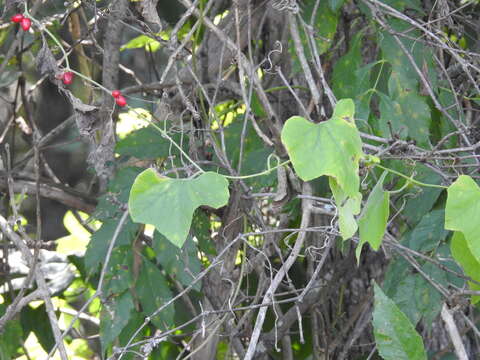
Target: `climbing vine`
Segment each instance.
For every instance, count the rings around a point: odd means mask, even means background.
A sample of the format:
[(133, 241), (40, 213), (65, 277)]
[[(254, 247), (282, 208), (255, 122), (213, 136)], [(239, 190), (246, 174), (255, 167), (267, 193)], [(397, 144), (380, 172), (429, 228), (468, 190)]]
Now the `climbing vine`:
[(478, 113), (479, 109), (478, 62), (477, 1), (361, 0), (250, 1), (182, 0), (167, 2), (148, 0), (52, 2), (1, 0), (0, 43), (0, 359), (190, 359), (472, 359), (479, 355), (480, 244), (477, 230), (480, 218)]

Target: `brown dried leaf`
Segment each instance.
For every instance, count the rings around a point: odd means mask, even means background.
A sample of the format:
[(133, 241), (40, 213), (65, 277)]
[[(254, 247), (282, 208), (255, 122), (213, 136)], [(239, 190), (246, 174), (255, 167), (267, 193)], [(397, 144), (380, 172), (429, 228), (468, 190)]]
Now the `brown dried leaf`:
[(60, 71), (56, 61), (45, 39), (43, 39), (43, 45), (37, 55), (35, 62), (36, 62), (36, 66), (41, 76), (48, 75), (55, 75)]
[(99, 108), (95, 106), (84, 104), (81, 100), (77, 98), (69, 91), (65, 91), (65, 92), (69, 98), (75, 113), (75, 119), (77, 127), (81, 136), (85, 137), (92, 141), (94, 132), (98, 127), (98, 118)]

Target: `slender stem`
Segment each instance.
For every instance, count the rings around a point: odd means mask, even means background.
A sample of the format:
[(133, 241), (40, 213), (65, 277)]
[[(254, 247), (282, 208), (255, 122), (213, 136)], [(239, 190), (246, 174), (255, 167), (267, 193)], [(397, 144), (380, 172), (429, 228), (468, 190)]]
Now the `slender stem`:
[(246, 179), (264, 175), (266, 175), (277, 169), (290, 163), (290, 160), (287, 160), (271, 168), (270, 167), (266, 170), (258, 173), (248, 175), (238, 176), (234, 176), (224, 175), (225, 178), (237, 180)]
[(407, 180), (412, 183), (419, 186), (435, 188), (446, 189), (449, 187), (441, 185), (433, 184), (429, 184), (421, 182), (405, 175), (395, 170), (388, 168), (385, 167), (379, 164), (375, 164), (373, 165), (379, 168), (406, 179)]
[(61, 44), (55, 36), (48, 29), (48, 28), (36, 19), (29, 13), (28, 6), (28, 1), (25, 1), (24, 5), (25, 11), (25, 13), (29, 19), (31, 19), (40, 30), (43, 31), (48, 34), (51, 39), (55, 42), (60, 49), (62, 53), (65, 60), (67, 70), (71, 68), (70, 67), (67, 53)]
[(138, 118), (140, 118), (148, 123), (153, 127), (165, 138), (174, 146), (175, 146), (188, 161), (201, 173), (205, 172), (194, 160), (190, 158), (188, 154), (170, 137), (166, 131), (162, 129), (153, 122), (146, 118), (145, 115), (138, 112), (133, 108), (129, 109), (140, 117)]
[(48, 30), (46, 26), (42, 26), (36, 19), (32, 18), (32, 19), (40, 28), (44, 28), (42, 30), (47, 33), (50, 37), (57, 45), (60, 49), (63, 55), (64, 60), (65, 58), (66, 68), (69, 69), (70, 69), (70, 65), (68, 57), (68, 55), (63, 47), (56, 37)]
[(111, 94), (111, 90), (108, 89), (102, 85), (88, 77), (77, 71), (70, 68), (68, 68), (69, 71), (80, 77), (88, 82), (92, 83), (93, 84), (99, 88), (103, 90), (109, 94)]

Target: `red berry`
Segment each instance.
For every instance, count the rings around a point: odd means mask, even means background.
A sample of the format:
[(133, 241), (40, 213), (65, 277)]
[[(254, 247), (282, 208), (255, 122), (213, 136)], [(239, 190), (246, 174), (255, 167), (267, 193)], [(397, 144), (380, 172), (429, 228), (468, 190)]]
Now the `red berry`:
[(20, 24), (22, 28), (24, 31), (28, 31), (30, 29), (31, 25), (31, 20), (28, 18), (23, 17), (20, 22)]
[(15, 23), (20, 23), (24, 18), (25, 17), (21, 14), (16, 14), (11, 17), (11, 21)]
[(127, 102), (125, 98), (121, 95), (119, 95), (115, 100), (118, 106), (123, 107), (127, 105)]
[(73, 73), (68, 71), (69, 72), (65, 72), (62, 77), (62, 80), (65, 85), (68, 85), (72, 83), (74, 75)]
[(111, 94), (115, 99), (119, 98), (121, 96), (121, 92), (118, 90), (113, 90)]

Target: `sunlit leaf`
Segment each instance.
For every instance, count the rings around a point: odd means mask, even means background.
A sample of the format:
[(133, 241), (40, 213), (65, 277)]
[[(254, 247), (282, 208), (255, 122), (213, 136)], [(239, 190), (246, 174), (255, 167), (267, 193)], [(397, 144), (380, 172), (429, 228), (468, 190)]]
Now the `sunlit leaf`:
[(226, 205), (229, 197), (228, 182), (224, 176), (211, 172), (204, 173), (193, 179), (176, 179), (165, 177), (161, 177), (152, 169), (147, 169), (139, 175), (132, 186), (129, 202), (129, 208), (131, 216), (134, 221), (154, 225), (156, 229), (175, 245), (180, 248), (185, 241), (189, 231), (194, 210), (200, 206), (204, 205), (216, 208)]
[(146, 35), (140, 35), (132, 39), (127, 43), (120, 47), (121, 51), (129, 49), (133, 49), (144, 48), (149, 51), (156, 52), (161, 46), (160, 42)]
[(299, 116), (295, 116), (288, 119), (283, 128), (281, 136), (282, 141), (286, 148), (296, 172), (302, 180), (308, 181), (324, 175), (332, 176), (348, 197), (353, 197), (357, 196), (359, 185), (359, 179), (358, 172), (359, 160), (362, 155), (362, 143), (357, 129), (354, 122), (354, 102), (350, 99), (338, 101), (331, 119), (319, 124), (315, 124)]
[[(70, 210), (65, 213), (63, 220), (64, 227), (69, 231), (70, 235), (65, 236), (57, 240), (57, 252), (68, 255), (76, 253), (83, 255), (90, 240), (91, 236), (90, 232), (85, 228), (73, 214)], [(82, 213), (78, 213), (82, 220), (87, 220), (89, 215)]]
[(445, 213), (445, 228), (449, 230), (461, 231), (465, 237), (466, 242), (471, 253), (476, 260), (480, 263), (480, 239), (478, 229), (478, 225), (480, 222), (480, 189), (472, 178), (462, 174), (453, 184), (449, 186)]

